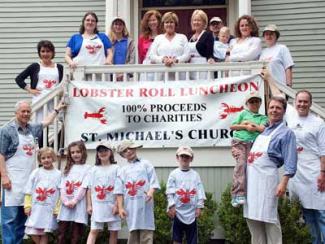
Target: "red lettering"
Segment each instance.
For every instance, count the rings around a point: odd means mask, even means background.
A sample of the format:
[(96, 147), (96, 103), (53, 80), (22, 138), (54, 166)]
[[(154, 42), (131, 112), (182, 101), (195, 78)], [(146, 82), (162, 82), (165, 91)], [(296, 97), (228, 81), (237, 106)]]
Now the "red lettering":
[(228, 84), (221, 84), (219, 87), (219, 93), (223, 93), (228, 92)]
[(247, 91), (248, 87), (248, 85), (245, 81), (244, 83), (240, 83), (238, 86), (238, 91), (242, 92)]
[(148, 92), (147, 88), (140, 88), (140, 97), (148, 97), (147, 91)]
[(251, 92), (253, 87), (255, 91), (258, 91), (259, 90), (258, 85), (256, 82), (252, 81), (250, 83), (250, 91), (251, 89)]
[(236, 84), (231, 84), (230, 88), (230, 92), (236, 92), (237, 91), (236, 86)]

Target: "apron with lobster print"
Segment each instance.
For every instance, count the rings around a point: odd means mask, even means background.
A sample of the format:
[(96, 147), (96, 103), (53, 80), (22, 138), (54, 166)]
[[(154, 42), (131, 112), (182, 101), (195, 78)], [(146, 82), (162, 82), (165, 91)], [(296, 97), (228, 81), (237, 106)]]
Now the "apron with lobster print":
[(73, 62), (74, 60), (76, 62), (78, 66), (89, 65), (101, 65), (105, 64), (105, 60), (106, 60), (105, 54), (104, 45), (100, 38), (96, 35), (94, 38), (90, 39), (83, 38), (83, 40), (81, 48), (77, 56), (73, 58)]
[[(201, 56), (198, 51), (196, 47), (197, 42), (205, 31), (202, 31), (198, 37), (196, 41), (192, 41), (188, 42), (188, 48), (189, 46), (191, 56), (190, 63), (197, 64), (207, 64), (207, 60), (206, 58)], [(190, 72), (190, 79), (194, 79), (192, 80), (199, 79), (206, 79), (207, 77), (207, 72)], [(198, 73), (199, 75), (199, 76), (197, 75)]]
[(119, 166), (115, 164), (110, 165), (100, 166), (93, 166), (89, 173), (87, 177), (87, 182), (86, 180), (87, 187), (91, 189), (91, 197), (92, 205), (93, 209), (91, 217), (92, 221), (99, 222), (109, 222), (116, 221), (120, 220), (118, 216), (113, 214), (112, 211), (116, 203), (116, 197), (113, 193), (115, 182), (116, 177)]
[(269, 157), (267, 152), (272, 136), (285, 124), (281, 123), (276, 129), (274, 129), (270, 135), (259, 135), (256, 139), (250, 152), (247, 161), (247, 200), (244, 206), (244, 217), (249, 219), (271, 223), (279, 223), (277, 210), (278, 200), (276, 196), (276, 189), (279, 182), (279, 178), (277, 166)]
[(317, 140), (315, 136), (318, 131), (318, 129), (322, 122), (317, 123), (317, 121), (313, 120), (311, 115), (309, 120), (296, 121), (294, 126), (288, 119), (288, 125), (294, 132), (296, 136), (297, 144), (298, 161), (297, 166), (297, 171), (294, 177), (290, 180), (289, 185), (290, 195), (294, 197), (298, 197), (303, 207), (308, 209), (325, 210), (325, 192), (318, 191), (317, 183), (317, 179), (320, 173), (320, 156), (318, 155), (317, 148), (319, 148), (315, 144)]
[(54, 168), (50, 170), (46, 170), (42, 168), (36, 168), (32, 173), (26, 187), (25, 194), (32, 194), (32, 203), (31, 214), (28, 218), (26, 222), (26, 226), (34, 228), (44, 229), (48, 231), (55, 230), (57, 226), (56, 218), (54, 217), (53, 212), (59, 197), (59, 187), (61, 175), (60, 171)]
[[(45, 97), (59, 84), (59, 75), (56, 63), (53, 67), (45, 67), (40, 64), (40, 70), (38, 75), (39, 81), (38, 81), (36, 89), (40, 90), (40, 94), (36, 96), (33, 96), (32, 101), (33, 104)], [(42, 122), (44, 116), (43, 114), (43, 110), (41, 109), (36, 112), (36, 122)], [(47, 104), (47, 108), (50, 113), (54, 108), (54, 104), (53, 101), (52, 101)]]
[(11, 190), (5, 190), (5, 207), (14, 206), (24, 206), (24, 190), (30, 174), (35, 166), (35, 142), (34, 137), (30, 134), (26, 135), (22, 135), (17, 131), (19, 139), (19, 144), (16, 152), (14, 156), (10, 158), (6, 161), (6, 165), (9, 177), (12, 185)]
[[(67, 200), (70, 201), (74, 199), (78, 194), (79, 190), (81, 187), (83, 182), (87, 176), (89, 170), (91, 166), (86, 164), (74, 164), (70, 170), (67, 176), (63, 176), (60, 187), (65, 193)], [(86, 209), (86, 197), (83, 197), (72, 209), (67, 207), (62, 204), (58, 217), (59, 220), (66, 221), (71, 221), (79, 223), (88, 224), (88, 215)]]

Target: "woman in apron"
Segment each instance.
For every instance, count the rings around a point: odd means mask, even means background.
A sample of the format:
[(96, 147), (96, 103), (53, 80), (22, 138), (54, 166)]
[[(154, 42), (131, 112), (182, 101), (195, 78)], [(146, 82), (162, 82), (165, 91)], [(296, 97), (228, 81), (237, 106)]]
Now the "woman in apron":
[[(286, 101), (282, 98), (271, 98), (268, 108), (269, 126), (265, 128), (265, 131), (257, 137), (249, 154), (247, 168), (247, 202), (244, 206), (244, 217), (247, 218), (247, 223), (251, 233), (253, 244), (282, 244), (282, 239), (281, 226), (278, 217), (277, 209), (278, 197), (284, 195), (289, 178), (295, 174), (296, 166), (296, 149), (295, 137), (292, 131), (282, 122), (286, 107)], [(278, 168), (284, 164), (285, 174), (279, 181)]]
[(82, 22), (79, 33), (72, 36), (67, 45), (65, 59), (71, 69), (75, 69), (77, 66), (92, 65), (97, 65), (112, 64), (112, 47), (111, 43), (106, 34), (98, 31), (97, 27), (98, 19), (97, 15), (93, 12), (88, 12), (83, 16)]
[[(192, 29), (195, 32), (189, 41), (189, 47), (191, 56), (190, 63), (197, 64), (202, 64), (213, 63), (213, 51), (214, 39), (212, 33), (206, 31), (207, 26), (208, 22), (208, 18), (205, 12), (201, 10), (195, 10), (192, 15), (191, 19), (191, 23)], [(207, 72), (190, 72), (190, 80), (207, 80)]]
[[(34, 104), (40, 100), (48, 95), (61, 81), (63, 77), (63, 66), (60, 64), (56, 64), (53, 60), (55, 53), (55, 48), (52, 42), (47, 40), (43, 40), (38, 43), (37, 48), (40, 61), (36, 63), (33, 63), (30, 65), (16, 77), (15, 81), (19, 87), (25, 90), (32, 95), (32, 103)], [(36, 123), (41, 123), (43, 119), (43, 110), (41, 109), (36, 112)], [(53, 111), (53, 102), (48, 104), (48, 109), (49, 113)], [(31, 83), (27, 85), (25, 81), (27, 77), (30, 77)]]

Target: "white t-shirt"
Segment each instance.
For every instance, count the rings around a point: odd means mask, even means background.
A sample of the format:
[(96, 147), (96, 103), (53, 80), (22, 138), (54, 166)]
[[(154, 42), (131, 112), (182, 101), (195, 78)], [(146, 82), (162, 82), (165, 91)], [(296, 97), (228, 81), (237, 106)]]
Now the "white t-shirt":
[(158, 179), (155, 172), (154, 168), (150, 162), (146, 160), (140, 159), (135, 162), (129, 163), (118, 170), (117, 178), (115, 185), (114, 194), (120, 194), (124, 195), (124, 203), (125, 209), (127, 213), (127, 218), (126, 218), (129, 231), (138, 230), (140, 229), (145, 230), (154, 230), (155, 228), (154, 220), (153, 199), (149, 201), (146, 201), (146, 194), (150, 188), (158, 189), (160, 188)]
[(289, 50), (285, 45), (279, 44), (275, 44), (274, 46), (263, 49), (260, 57), (260, 61), (268, 61), (269, 63), (268, 67), (271, 74), (274, 79), (278, 82), (282, 84), (286, 85), (286, 77), (285, 70), (295, 65), (294, 64), (294, 63), (291, 55)]
[(37, 228), (48, 230), (53, 230), (57, 228), (56, 219), (53, 214), (54, 209), (59, 198), (59, 187), (61, 176), (60, 171), (54, 168), (50, 170), (46, 170), (42, 167), (34, 170), (31, 174), (25, 189), (25, 193), (32, 196), (32, 203), (31, 214), (28, 218), (25, 225), (28, 227)]
[(196, 208), (204, 208), (204, 201), (206, 198), (203, 185), (200, 178), (199, 174), (195, 170), (191, 169), (187, 171), (183, 171), (178, 168), (171, 172), (168, 178), (166, 188), (166, 193), (168, 197), (168, 208), (175, 205), (176, 209), (176, 215), (178, 219), (182, 222), (186, 224), (192, 224), (195, 220), (195, 216)]
[(94, 165), (90, 170), (85, 181), (83, 182), (82, 187), (85, 188), (89, 188), (91, 191), (92, 213), (91, 217), (92, 221), (99, 222), (108, 222), (117, 221), (121, 219), (117, 216), (112, 214), (112, 210), (116, 202), (116, 197), (113, 193), (118, 170), (119, 166), (115, 164), (110, 165), (100, 166)]

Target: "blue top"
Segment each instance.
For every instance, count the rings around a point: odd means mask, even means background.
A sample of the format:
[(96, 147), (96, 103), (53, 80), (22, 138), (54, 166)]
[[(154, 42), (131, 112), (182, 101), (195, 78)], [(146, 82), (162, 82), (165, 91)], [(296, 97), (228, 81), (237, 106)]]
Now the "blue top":
[(127, 37), (124, 37), (120, 40), (115, 40), (117, 41), (113, 44), (114, 48), (113, 64), (125, 64), (126, 62), (128, 39)]
[[(283, 126), (273, 135), (268, 148), (268, 155), (271, 160), (280, 168), (283, 164), (285, 170), (284, 174), (291, 177), (295, 174), (297, 167), (297, 159), (296, 138), (294, 132), (286, 126)], [(283, 123), (283, 120), (272, 125), (266, 125), (265, 129), (261, 135), (267, 135), (271, 134), (273, 130)]]
[(18, 133), (26, 135), (32, 134), (34, 138), (36, 138), (40, 137), (42, 132), (43, 126), (41, 123), (35, 124), (27, 124), (27, 128), (23, 128), (18, 125), (16, 121), (13, 121), (1, 128), (0, 133), (0, 153), (4, 156), (6, 160), (12, 157), (16, 153), (18, 145), (19, 145), (19, 140)]
[[(76, 57), (78, 54), (81, 48), (83, 40), (83, 36), (82, 35), (78, 33), (73, 35), (68, 42), (66, 47), (72, 48), (71, 49), (72, 58)], [(98, 38), (98, 36), (101, 40), (104, 46), (105, 56), (107, 56), (107, 49), (111, 48), (112, 46), (112, 45), (109, 39), (106, 35), (105, 33), (98, 32), (97, 35), (94, 39)]]

